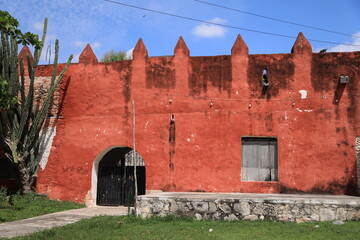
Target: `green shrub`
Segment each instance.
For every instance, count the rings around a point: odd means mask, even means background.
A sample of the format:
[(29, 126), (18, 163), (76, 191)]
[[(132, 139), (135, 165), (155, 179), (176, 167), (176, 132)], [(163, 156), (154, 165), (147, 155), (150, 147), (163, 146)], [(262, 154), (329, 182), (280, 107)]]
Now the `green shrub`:
[(126, 52), (124, 51), (119, 51), (117, 52), (113, 50), (109, 50), (111, 51), (106, 52), (102, 58), (101, 58), (100, 62), (108, 63), (111, 62), (122, 60), (126, 60)]
[(0, 187), (0, 206), (4, 206), (7, 202), (7, 188), (5, 187)]

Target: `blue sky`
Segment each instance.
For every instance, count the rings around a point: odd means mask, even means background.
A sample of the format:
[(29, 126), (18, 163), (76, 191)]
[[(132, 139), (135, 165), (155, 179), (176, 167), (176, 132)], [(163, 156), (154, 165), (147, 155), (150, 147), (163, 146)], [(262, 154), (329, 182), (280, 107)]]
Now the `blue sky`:
[[(289, 53), (295, 40), (218, 26), (176, 18), (142, 10), (127, 7), (100, 0), (0, 0), (0, 9), (8, 11), (13, 16), (19, 20), (22, 31), (29, 31), (40, 34), (44, 18), (47, 17), (49, 21), (47, 42), (45, 48), (51, 43), (52, 48), (56, 39), (60, 39), (60, 62), (65, 62), (70, 54), (75, 54), (74, 62), (78, 62), (78, 57), (87, 43), (90, 43), (99, 60), (107, 50), (122, 50), (130, 52), (140, 37), (143, 39), (150, 56), (173, 55), (173, 50), (179, 37), (183, 36), (192, 56), (229, 55), (237, 34), (241, 34), (248, 46), (250, 54)], [(329, 51), (360, 51), (360, 1), (356, 0), (210, 0), (202, 0), (212, 3), (248, 12), (297, 23), (349, 34), (350, 37), (282, 23), (207, 5), (191, 0), (113, 0), (119, 2), (164, 12), (221, 24), (296, 37), (299, 32), (303, 32), (308, 39), (315, 39), (334, 42), (339, 44), (312, 42), (314, 53), (325, 48)], [(359, 46), (347, 46), (342, 44), (351, 44)], [(359, 37), (351, 36), (355, 34)]]

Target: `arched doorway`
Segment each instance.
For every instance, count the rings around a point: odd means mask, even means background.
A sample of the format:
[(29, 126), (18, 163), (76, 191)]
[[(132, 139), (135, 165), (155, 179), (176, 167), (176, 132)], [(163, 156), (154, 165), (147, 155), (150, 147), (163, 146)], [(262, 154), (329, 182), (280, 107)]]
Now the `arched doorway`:
[(136, 164), (136, 170), (138, 195), (142, 195), (145, 194), (145, 187), (146, 183), (145, 172), (145, 165), (141, 156), (131, 148), (127, 147), (115, 147), (110, 150), (100, 159), (97, 172), (97, 183), (96, 204), (103, 206), (120, 206), (118, 205), (131, 206), (134, 204), (135, 188), (134, 167)]

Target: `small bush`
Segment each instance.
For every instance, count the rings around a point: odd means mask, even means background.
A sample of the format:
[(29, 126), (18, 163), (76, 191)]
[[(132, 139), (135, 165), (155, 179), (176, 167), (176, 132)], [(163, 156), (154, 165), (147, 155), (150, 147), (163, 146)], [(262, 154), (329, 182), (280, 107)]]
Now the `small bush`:
[(124, 51), (119, 51), (117, 52), (113, 50), (106, 52), (102, 58), (101, 58), (100, 62), (108, 63), (121, 60), (127, 60), (126, 55), (127, 53)]
[(7, 188), (5, 187), (0, 187), (0, 206), (4, 206), (7, 202)]

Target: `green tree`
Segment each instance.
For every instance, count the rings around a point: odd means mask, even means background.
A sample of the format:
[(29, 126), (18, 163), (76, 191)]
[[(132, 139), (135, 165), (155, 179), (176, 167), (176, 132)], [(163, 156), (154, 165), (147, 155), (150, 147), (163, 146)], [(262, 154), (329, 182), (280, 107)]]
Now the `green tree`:
[(111, 51), (107, 51), (101, 59), (100, 62), (104, 62), (107, 63), (121, 60), (125, 60), (127, 59), (126, 57), (127, 53), (124, 51), (119, 51), (117, 52), (113, 50), (109, 50)]
[[(49, 90), (41, 106), (38, 104), (34, 104), (34, 89), (35, 75), (43, 45), (45, 40), (47, 25), (47, 19), (44, 20), (44, 26), (43, 35), (40, 42), (37, 35), (30, 33), (23, 34), (19, 29), (19, 24), (17, 20), (11, 16), (8, 12), (0, 11), (0, 28), (1, 32), (0, 55), (0, 60), (1, 90), (5, 94), (0, 96), (0, 101), (6, 103), (6, 107), (0, 107), (0, 146), (4, 151), (7, 157), (17, 168), (22, 193), (26, 193), (30, 192), (38, 169), (39, 157), (39, 149), (41, 141), (42, 129), (47, 115), (53, 94), (56, 88), (59, 84), (64, 74), (71, 62), (72, 56), (70, 56), (66, 65), (61, 73), (57, 77), (57, 66), (59, 47), (59, 43), (56, 39), (55, 48), (55, 53), (52, 76)], [(27, 92), (25, 92), (24, 58), (18, 62), (18, 44), (29, 44), (34, 46), (34, 60), (32, 64), (28, 55), (27, 58), (29, 81), (29, 87)]]

